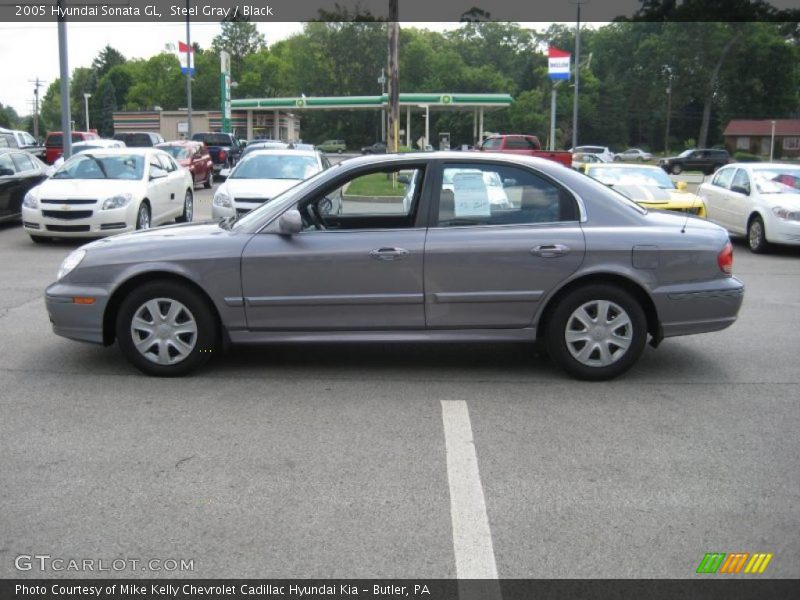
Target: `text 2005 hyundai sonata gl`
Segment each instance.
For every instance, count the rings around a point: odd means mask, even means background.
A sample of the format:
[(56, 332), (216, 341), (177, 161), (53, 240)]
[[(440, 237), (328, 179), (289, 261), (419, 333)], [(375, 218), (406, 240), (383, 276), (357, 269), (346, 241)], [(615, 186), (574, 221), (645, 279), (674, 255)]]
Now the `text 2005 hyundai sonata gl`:
[(574, 377), (605, 380), (628, 370), (642, 354), (648, 335), (654, 346), (666, 337), (720, 330), (734, 323), (743, 299), (743, 283), (731, 276), (732, 249), (724, 229), (691, 216), (644, 209), (587, 176), (545, 160), (485, 154), (427, 153), (352, 159), (310, 178), (234, 222), (186, 224), (121, 235), (91, 243), (69, 254), (45, 297), (55, 333), (69, 338), (109, 345), (116, 340), (130, 361), (146, 374), (167, 376), (185, 374), (201, 366), (222, 343), (405, 341), (517, 341), (543, 339), (553, 360)]

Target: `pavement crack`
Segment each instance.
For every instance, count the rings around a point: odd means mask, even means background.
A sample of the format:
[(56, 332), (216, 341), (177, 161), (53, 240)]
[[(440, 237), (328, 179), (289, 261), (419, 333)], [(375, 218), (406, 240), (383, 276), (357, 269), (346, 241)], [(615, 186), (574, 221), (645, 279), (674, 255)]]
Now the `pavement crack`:
[(186, 457), (181, 459), (177, 461), (175, 465), (175, 469), (180, 469), (184, 464), (193, 459), (196, 455), (191, 455), (193, 456)]

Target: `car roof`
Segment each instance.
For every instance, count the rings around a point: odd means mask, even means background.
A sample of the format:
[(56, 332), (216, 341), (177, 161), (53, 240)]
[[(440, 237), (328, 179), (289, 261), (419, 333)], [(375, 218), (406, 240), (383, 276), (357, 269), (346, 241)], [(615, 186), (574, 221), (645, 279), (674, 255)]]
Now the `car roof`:
[(172, 140), (158, 143), (155, 147), (158, 148), (169, 146), (182, 146), (202, 144), (203, 142), (196, 140)]
[(662, 171), (661, 167), (655, 165), (637, 164), (621, 164), (617, 162), (613, 163), (610, 162), (606, 163), (598, 163), (590, 164), (588, 168), (603, 168), (626, 169), (636, 169), (640, 170), (644, 169), (651, 170), (655, 169)]
[(755, 168), (765, 168), (800, 169), (800, 165), (791, 163), (771, 162), (734, 162), (726, 165), (722, 168), (728, 167), (747, 168), (751, 169)]
[(300, 156), (317, 157), (317, 150), (308, 150), (292, 148), (267, 148), (259, 149), (257, 148), (250, 152), (247, 156), (268, 155), (289, 155)]

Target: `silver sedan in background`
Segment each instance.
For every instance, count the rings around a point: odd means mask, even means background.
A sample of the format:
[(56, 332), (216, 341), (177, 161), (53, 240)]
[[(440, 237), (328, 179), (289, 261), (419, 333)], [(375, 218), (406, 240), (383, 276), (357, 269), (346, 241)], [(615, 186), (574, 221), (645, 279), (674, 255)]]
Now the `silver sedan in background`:
[[(524, 157), (453, 152), (373, 156), (348, 160), (300, 183), (241, 218), (168, 227), (100, 240), (77, 249), (64, 260), (55, 283), (46, 289), (46, 306), (57, 335), (107, 345), (117, 342), (130, 361), (144, 373), (161, 376), (183, 375), (197, 369), (226, 344), (341, 342), (532, 342), (542, 339), (555, 363), (574, 377), (592, 380), (610, 379), (624, 372), (638, 360), (648, 339), (654, 347), (667, 337), (721, 330), (734, 323), (743, 299), (743, 284), (732, 275), (732, 248), (726, 231), (715, 224), (689, 216), (647, 210), (589, 177), (550, 161)], [(489, 182), (500, 182), (506, 202), (494, 202)], [(330, 197), (341, 198), (341, 211), (323, 210)]]

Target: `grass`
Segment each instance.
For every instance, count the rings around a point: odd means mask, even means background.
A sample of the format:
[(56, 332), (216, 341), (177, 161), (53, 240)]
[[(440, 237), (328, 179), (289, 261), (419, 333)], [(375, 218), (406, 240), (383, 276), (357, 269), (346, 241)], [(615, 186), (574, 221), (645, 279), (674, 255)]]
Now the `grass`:
[(351, 196), (390, 197), (403, 197), (405, 194), (406, 186), (398, 182), (393, 183), (391, 175), (384, 173), (374, 173), (357, 178), (351, 182), (344, 195)]

